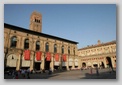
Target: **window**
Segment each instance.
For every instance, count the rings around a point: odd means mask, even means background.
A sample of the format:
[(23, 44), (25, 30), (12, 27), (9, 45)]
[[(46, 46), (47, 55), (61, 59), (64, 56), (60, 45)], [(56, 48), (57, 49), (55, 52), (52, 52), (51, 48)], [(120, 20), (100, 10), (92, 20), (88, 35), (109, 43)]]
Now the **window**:
[(39, 50), (40, 50), (40, 42), (38, 40), (36, 43), (36, 51)]
[(64, 46), (62, 46), (62, 54), (64, 54)]
[(45, 51), (48, 52), (49, 50), (49, 46), (48, 41), (45, 45), (45, 49), (46, 47)]
[(75, 56), (75, 47), (73, 50)]
[(29, 39), (25, 39), (24, 44), (24, 49), (29, 49)]
[(15, 37), (14, 35), (11, 39), (11, 47), (16, 47), (17, 41), (16, 35)]
[(70, 54), (70, 47), (68, 47), (68, 54)]
[(54, 53), (57, 53), (57, 46), (58, 45), (54, 44)]

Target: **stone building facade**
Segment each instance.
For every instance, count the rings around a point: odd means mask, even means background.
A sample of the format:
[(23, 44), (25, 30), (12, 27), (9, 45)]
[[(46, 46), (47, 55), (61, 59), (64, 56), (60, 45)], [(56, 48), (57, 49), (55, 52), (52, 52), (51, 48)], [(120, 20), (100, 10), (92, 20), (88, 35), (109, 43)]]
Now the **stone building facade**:
[(68, 70), (72, 68), (80, 68), (79, 65), (79, 59), (77, 50), (77, 46), (78, 42), (73, 41), (50, 35), (42, 33), (42, 15), (39, 13), (35, 11), (31, 14), (30, 21), (30, 30), (20, 27), (4, 23), (4, 69), (14, 69), (18, 70), (22, 69), (26, 69), (30, 68), (30, 70), (48, 70), (51, 68), (53, 72), (54, 70), (55, 69), (66, 69)]
[(101, 43), (99, 39), (98, 42), (98, 44), (85, 47), (84, 48), (78, 49), (78, 56), (79, 56), (81, 61), (80, 66), (80, 67), (84, 68), (88, 68), (90, 67), (95, 68), (97, 66), (99, 68), (106, 68), (110, 66), (113, 68), (116, 68), (116, 41), (107, 42), (105, 43)]

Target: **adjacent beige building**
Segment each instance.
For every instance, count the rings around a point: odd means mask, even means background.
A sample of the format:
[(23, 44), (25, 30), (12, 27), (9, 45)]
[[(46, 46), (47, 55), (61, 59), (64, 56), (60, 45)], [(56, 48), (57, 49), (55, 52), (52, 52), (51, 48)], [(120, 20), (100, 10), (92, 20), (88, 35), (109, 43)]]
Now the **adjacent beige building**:
[(54, 72), (54, 69), (66, 69), (68, 70), (72, 68), (80, 68), (79, 61), (77, 46), (78, 42), (73, 41), (50, 35), (42, 33), (42, 15), (39, 13), (35, 11), (31, 14), (30, 19), (30, 30), (20, 27), (4, 23), (4, 69), (15, 69), (17, 70), (22, 69), (26, 69), (30, 68), (30, 70), (47, 70), (51, 68)]
[(116, 68), (116, 41), (107, 42), (105, 43), (101, 43), (99, 39), (98, 41), (99, 42), (95, 45), (88, 46), (80, 49), (78, 49), (78, 55), (80, 58), (81, 63), (80, 61), (80, 67), (85, 68), (93, 67), (91, 68), (93, 68), (97, 66), (97, 67), (102, 68), (107, 68), (109, 66), (113, 66), (111, 67)]

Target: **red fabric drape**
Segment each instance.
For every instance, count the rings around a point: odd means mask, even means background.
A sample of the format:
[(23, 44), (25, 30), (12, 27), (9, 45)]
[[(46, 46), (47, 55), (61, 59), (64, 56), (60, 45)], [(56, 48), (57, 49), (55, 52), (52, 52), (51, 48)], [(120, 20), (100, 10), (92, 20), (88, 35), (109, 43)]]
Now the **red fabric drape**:
[(24, 53), (24, 59), (26, 60), (30, 60), (30, 50), (25, 50)]
[(36, 60), (38, 61), (42, 60), (41, 59), (42, 52), (38, 51), (36, 53)]
[(66, 62), (66, 55), (64, 53), (63, 57), (63, 61)]
[(57, 54), (55, 54), (55, 61), (59, 61), (59, 55)]
[(46, 59), (47, 61), (51, 61), (51, 53), (47, 52), (46, 55)]

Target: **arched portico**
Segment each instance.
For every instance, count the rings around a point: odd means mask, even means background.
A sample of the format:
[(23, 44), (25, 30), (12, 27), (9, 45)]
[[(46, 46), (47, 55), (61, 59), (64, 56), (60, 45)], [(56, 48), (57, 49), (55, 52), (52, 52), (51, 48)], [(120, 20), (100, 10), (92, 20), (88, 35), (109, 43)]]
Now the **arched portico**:
[(16, 70), (18, 63), (18, 59), (17, 55), (12, 53), (13, 54), (9, 54), (6, 58), (6, 69), (7, 69), (10, 70), (8, 69), (12, 70)]

